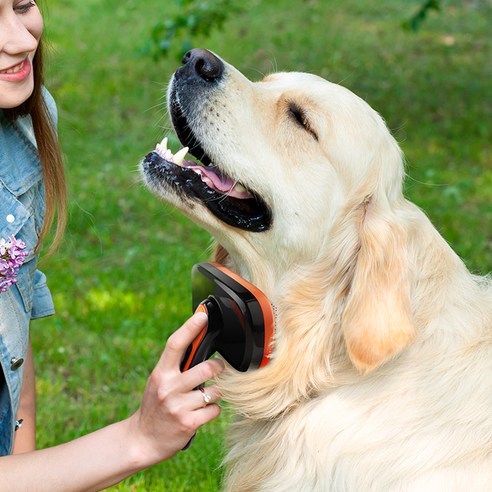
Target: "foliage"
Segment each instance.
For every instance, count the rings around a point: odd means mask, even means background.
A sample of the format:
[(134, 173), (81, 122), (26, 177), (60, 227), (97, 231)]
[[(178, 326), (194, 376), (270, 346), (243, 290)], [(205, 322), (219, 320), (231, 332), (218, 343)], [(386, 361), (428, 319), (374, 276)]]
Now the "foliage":
[(155, 60), (160, 56), (166, 56), (177, 42), (181, 41), (181, 48), (178, 53), (178, 58), (190, 49), (193, 41), (198, 36), (207, 37), (213, 30), (222, 28), (224, 23), (229, 16), (242, 10), (244, 4), (240, 5), (236, 0), (175, 0), (179, 11), (163, 20), (158, 21), (154, 26), (151, 33), (151, 38), (144, 48), (144, 53), (151, 53)]
[[(196, 40), (209, 36), (212, 31), (223, 28), (224, 23), (231, 15), (240, 13), (250, 7), (251, 0), (244, 0), (240, 3), (236, 0), (175, 0), (177, 8), (173, 14), (167, 16), (165, 20), (160, 20), (154, 24), (149, 39), (142, 50), (142, 54), (149, 54), (156, 60), (161, 57), (165, 57), (171, 53), (176, 53), (178, 59), (191, 48)], [(442, 7), (442, 0), (425, 0), (411, 17), (401, 23), (405, 30), (418, 31), (432, 10), (440, 11)], [(305, 7), (309, 8), (309, 2), (303, 1)], [(175, 47), (179, 44), (180, 48)]]
[(419, 8), (415, 14), (408, 20), (403, 22), (403, 27), (408, 30), (417, 31), (422, 25), (431, 10), (440, 11), (442, 6), (442, 0), (426, 0)]

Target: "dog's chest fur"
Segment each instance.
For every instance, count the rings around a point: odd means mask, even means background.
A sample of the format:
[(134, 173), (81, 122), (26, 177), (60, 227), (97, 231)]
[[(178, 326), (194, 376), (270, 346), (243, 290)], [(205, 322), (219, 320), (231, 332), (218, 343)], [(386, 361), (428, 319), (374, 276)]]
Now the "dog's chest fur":
[[(492, 405), (492, 394), (485, 378), (492, 374), (491, 352), (483, 347), (476, 351), (476, 358), (484, 375), (477, 380), (475, 368), (457, 367), (452, 358), (442, 361), (442, 384), (437, 388), (428, 383), (436, 377), (431, 360), (440, 354), (428, 353), (428, 363), (413, 369), (389, 366), (386, 374), (370, 377), (365, 382), (336, 388), (299, 405), (284, 415), (272, 420), (253, 420), (240, 417), (230, 430), (229, 438), (232, 443), (226, 489), (230, 491), (379, 491), (473, 490), (486, 492), (492, 472), (492, 422), (486, 417), (479, 418), (479, 414), (486, 415), (486, 405)], [(435, 481), (437, 489), (425, 488)], [(470, 476), (474, 482), (470, 490)], [(486, 459), (475, 460), (480, 455)]]

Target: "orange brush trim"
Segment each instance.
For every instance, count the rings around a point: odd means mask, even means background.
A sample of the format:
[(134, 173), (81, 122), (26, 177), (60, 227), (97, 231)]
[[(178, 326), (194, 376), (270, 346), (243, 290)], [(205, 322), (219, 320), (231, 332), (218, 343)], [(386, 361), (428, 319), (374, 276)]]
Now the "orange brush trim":
[[(194, 357), (196, 352), (202, 341), (207, 331), (207, 327), (205, 327), (199, 334), (192, 343), (191, 347), (191, 351), (187, 357), (186, 363), (182, 369), (183, 372), (188, 370)], [(208, 312), (205, 305), (200, 304), (195, 311), (195, 313), (202, 312), (208, 315)]]
[(264, 354), (259, 367), (263, 367), (269, 362), (273, 347), (273, 341), (275, 321), (272, 307), (265, 294), (257, 287), (235, 273), (226, 267), (217, 263), (212, 263), (210, 264), (242, 285), (254, 295), (260, 306), (264, 320)]

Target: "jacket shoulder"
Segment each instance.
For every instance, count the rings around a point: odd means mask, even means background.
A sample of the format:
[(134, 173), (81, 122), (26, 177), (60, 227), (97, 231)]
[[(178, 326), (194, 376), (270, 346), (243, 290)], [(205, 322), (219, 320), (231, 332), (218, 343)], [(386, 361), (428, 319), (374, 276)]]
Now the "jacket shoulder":
[(56, 129), (58, 122), (58, 113), (56, 103), (53, 97), (46, 87), (44, 85), (42, 88), (42, 96), (50, 117), (52, 120)]

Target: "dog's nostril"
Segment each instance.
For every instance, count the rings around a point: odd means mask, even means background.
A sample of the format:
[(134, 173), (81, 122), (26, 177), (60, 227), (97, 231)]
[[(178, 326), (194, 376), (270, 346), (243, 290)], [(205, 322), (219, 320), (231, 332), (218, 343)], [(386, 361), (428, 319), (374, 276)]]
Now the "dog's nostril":
[(191, 57), (192, 51), (194, 50), (189, 50), (191, 51), (186, 52), (181, 61), (182, 61), (182, 64), (186, 65), (189, 61)]
[(222, 76), (224, 69), (223, 62), (217, 57), (207, 50), (201, 49), (193, 49), (185, 54), (182, 60), (183, 64), (187, 66), (194, 71), (194, 73), (203, 79), (209, 81), (216, 80)]

